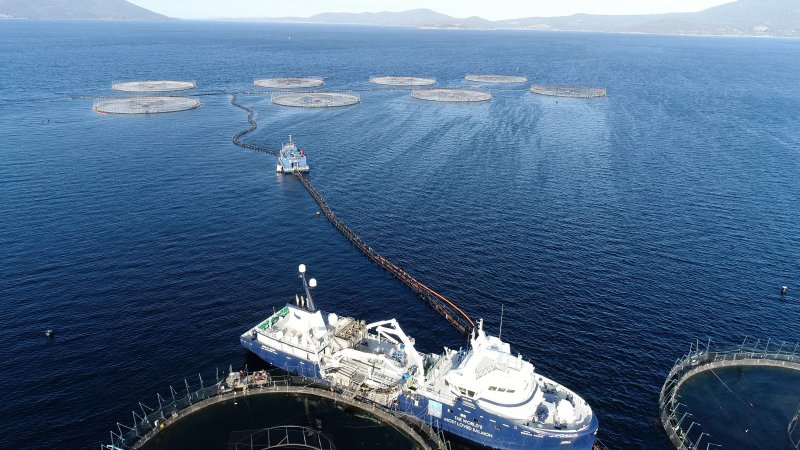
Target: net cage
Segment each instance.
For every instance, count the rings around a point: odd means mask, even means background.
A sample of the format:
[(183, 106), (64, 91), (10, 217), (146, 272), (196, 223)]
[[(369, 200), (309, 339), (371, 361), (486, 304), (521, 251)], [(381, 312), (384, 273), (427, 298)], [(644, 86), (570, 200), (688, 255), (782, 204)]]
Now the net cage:
[(404, 76), (374, 76), (369, 78), (369, 82), (375, 84), (393, 86), (428, 86), (436, 84), (436, 78)]
[(530, 89), (531, 92), (535, 94), (548, 96), (574, 98), (595, 98), (607, 96), (606, 88), (590, 87), (560, 86), (538, 85), (533, 85)]
[(199, 107), (201, 103), (198, 99), (189, 97), (138, 97), (116, 98), (96, 99), (93, 104), (93, 110), (97, 112), (111, 114), (150, 114), (167, 113), (190, 110)]
[(271, 102), (278, 105), (290, 107), (305, 108), (328, 108), (350, 106), (360, 103), (360, 97), (353, 93), (332, 93), (310, 92), (304, 92), (300, 93), (293, 93), (272, 95)]
[[(708, 431), (713, 416), (695, 417), (687, 399), (680, 395), (683, 388), (701, 375), (712, 373), (714, 380), (722, 385), (721, 389), (729, 390), (738, 401), (743, 401), (740, 395), (731, 390), (713, 369), (736, 368), (738, 374), (745, 369), (758, 370), (774, 367), (800, 372), (800, 342), (790, 343), (785, 341), (775, 342), (770, 339), (765, 341), (760, 339), (755, 341), (746, 339), (739, 345), (718, 345), (709, 339), (707, 343), (698, 341), (692, 343), (688, 353), (677, 360), (667, 376), (659, 396), (660, 421), (668, 437), (676, 449), (683, 450), (721, 446)], [(788, 426), (789, 439), (794, 448), (800, 449), (800, 435), (797, 428), (797, 422), (800, 418), (799, 410)], [(723, 424), (729, 430), (734, 424)], [(739, 403), (734, 403), (736, 408), (741, 407)], [(735, 426), (737, 430), (747, 428)]]
[(482, 102), (491, 100), (491, 94), (487, 92), (457, 89), (422, 89), (412, 91), (411, 96), (416, 99), (439, 102), (462, 102), (467, 103)]
[(260, 87), (282, 89), (311, 88), (322, 86), (324, 82), (323, 78), (319, 77), (285, 77), (281, 78), (269, 78), (255, 79), (253, 83), (255, 86)]
[(468, 74), (465, 76), (465, 80), (474, 82), (487, 83), (503, 84), (504, 83), (524, 83), (528, 81), (527, 77), (521, 76), (515, 76), (491, 74)]
[(112, 83), (112, 89), (117, 91), (130, 92), (163, 92), (189, 90), (196, 88), (196, 81), (158, 80), (151, 80), (149, 81), (116, 81)]

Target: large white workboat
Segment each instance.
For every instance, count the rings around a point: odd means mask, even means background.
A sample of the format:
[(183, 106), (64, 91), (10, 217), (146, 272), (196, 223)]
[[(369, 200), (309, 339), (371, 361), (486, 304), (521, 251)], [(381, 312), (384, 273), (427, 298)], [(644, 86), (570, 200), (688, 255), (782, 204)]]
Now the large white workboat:
[(295, 303), (287, 305), (242, 335), (240, 341), (244, 347), (275, 367), (331, 385), (358, 391), (365, 397), (386, 407), (413, 414), (436, 427), (465, 439), (496, 449), (592, 449), (599, 424), (589, 405), (574, 392), (554, 381), (535, 372), (531, 363), (511, 353), (510, 345), (497, 337), (486, 334), (481, 321), (470, 337), (470, 348), (456, 350), (445, 347), (441, 354), (420, 353), (415, 348), (415, 341), (404, 333), (397, 321), (393, 319), (370, 323), (317, 310), (310, 291), (317, 284), (314, 279), (306, 281), (304, 264), (299, 266), (305, 295), (295, 295)]
[(290, 134), (287, 142), (280, 147), (278, 162), (276, 168), (276, 172), (289, 174), (297, 172), (306, 173), (310, 170), (304, 150), (299, 149), (293, 141)]

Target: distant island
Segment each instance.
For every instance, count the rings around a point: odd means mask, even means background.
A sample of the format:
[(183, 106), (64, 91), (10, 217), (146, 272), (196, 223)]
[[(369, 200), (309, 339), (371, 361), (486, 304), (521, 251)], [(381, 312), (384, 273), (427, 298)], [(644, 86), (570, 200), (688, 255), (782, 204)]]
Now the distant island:
[(304, 18), (299, 17), (236, 19), (241, 20), (279, 22), (397, 26), (429, 28), (474, 29), (510, 29), (614, 32), (695, 35), (773, 36), (800, 37), (800, 0), (738, 0), (698, 12), (643, 15), (601, 15), (579, 14), (561, 17), (537, 17), (492, 21), (478, 17), (456, 18), (427, 9), (417, 9), (401, 12), (357, 13), (324, 13)]
[(0, 18), (7, 19), (71, 19), (76, 20), (80, 19), (87, 20), (141, 20), (152, 21), (175, 20), (168, 17), (138, 6), (124, 0), (0, 0)]
[[(697, 12), (642, 15), (599, 15), (581, 14), (559, 17), (532, 17), (493, 21), (478, 17), (456, 18), (427, 9), (417, 9), (400, 12), (354, 13), (326, 12), (309, 17), (253, 18), (231, 18), (222, 20), (333, 24), (348, 24), (449, 29), (508, 29), (640, 33), (686, 35), (774, 36), (783, 37), (800, 37), (800, 0), (739, 0)], [(0, 18), (119, 20), (175, 20), (123, 0), (0, 0)]]

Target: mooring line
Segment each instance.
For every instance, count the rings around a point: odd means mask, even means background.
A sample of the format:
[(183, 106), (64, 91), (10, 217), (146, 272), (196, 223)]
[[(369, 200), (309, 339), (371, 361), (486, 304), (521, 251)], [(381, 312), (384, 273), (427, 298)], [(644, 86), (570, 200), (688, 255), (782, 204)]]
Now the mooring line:
[[(377, 265), (390, 273), (412, 290), (424, 301), (434, 309), (462, 334), (470, 334), (475, 327), (474, 323), (466, 313), (452, 302), (433, 290), (381, 255), (368, 245), (339, 218), (334, 213), (325, 200), (313, 186), (307, 176), (295, 171), (295, 174), (329, 220), (339, 232), (369, 259)], [(238, 102), (237, 94), (232, 94), (231, 104), (248, 112), (249, 127), (233, 135), (232, 142), (236, 145), (251, 150), (269, 154), (278, 157), (279, 151), (255, 144), (243, 142), (242, 138), (252, 132), (258, 127), (254, 117), (255, 113), (253, 109)]]

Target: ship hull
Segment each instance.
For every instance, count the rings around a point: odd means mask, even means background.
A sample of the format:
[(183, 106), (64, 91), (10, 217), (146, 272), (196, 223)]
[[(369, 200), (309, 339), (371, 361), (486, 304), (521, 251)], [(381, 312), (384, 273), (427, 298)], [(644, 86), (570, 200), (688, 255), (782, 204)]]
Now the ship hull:
[(296, 172), (303, 173), (307, 173), (311, 170), (309, 166), (299, 167), (284, 167), (280, 165), (278, 165), (275, 172), (280, 173), (291, 174)]
[(321, 380), (322, 378), (318, 364), (314, 362), (282, 351), (267, 347), (267, 346), (247, 337), (243, 336), (239, 338), (242, 346), (266, 362), (275, 367), (296, 375), (300, 375), (309, 378)]
[[(453, 405), (443, 404), (419, 395), (412, 397), (401, 394), (397, 400), (397, 409), (420, 418), (437, 428), (463, 439), (483, 445), (489, 448), (505, 450), (552, 450), (556, 449), (591, 450), (594, 444), (597, 427), (597, 419), (593, 418), (591, 425), (585, 431), (556, 433), (517, 425), (501, 417), (480, 409), (460, 399)], [(243, 335), (240, 339), (242, 346), (274, 367), (281, 369), (293, 374), (323, 381), (318, 363), (278, 350), (270, 348)]]
[(411, 397), (400, 394), (397, 405), (398, 409), (421, 418), (435, 427), (458, 437), (493, 449), (510, 450), (544, 450), (563, 449), (592, 450), (595, 440), (595, 434), (598, 426), (597, 419), (593, 418), (589, 428), (580, 432), (552, 432), (518, 425), (503, 418), (464, 402), (460, 399), (453, 405), (443, 404), (419, 395)]

